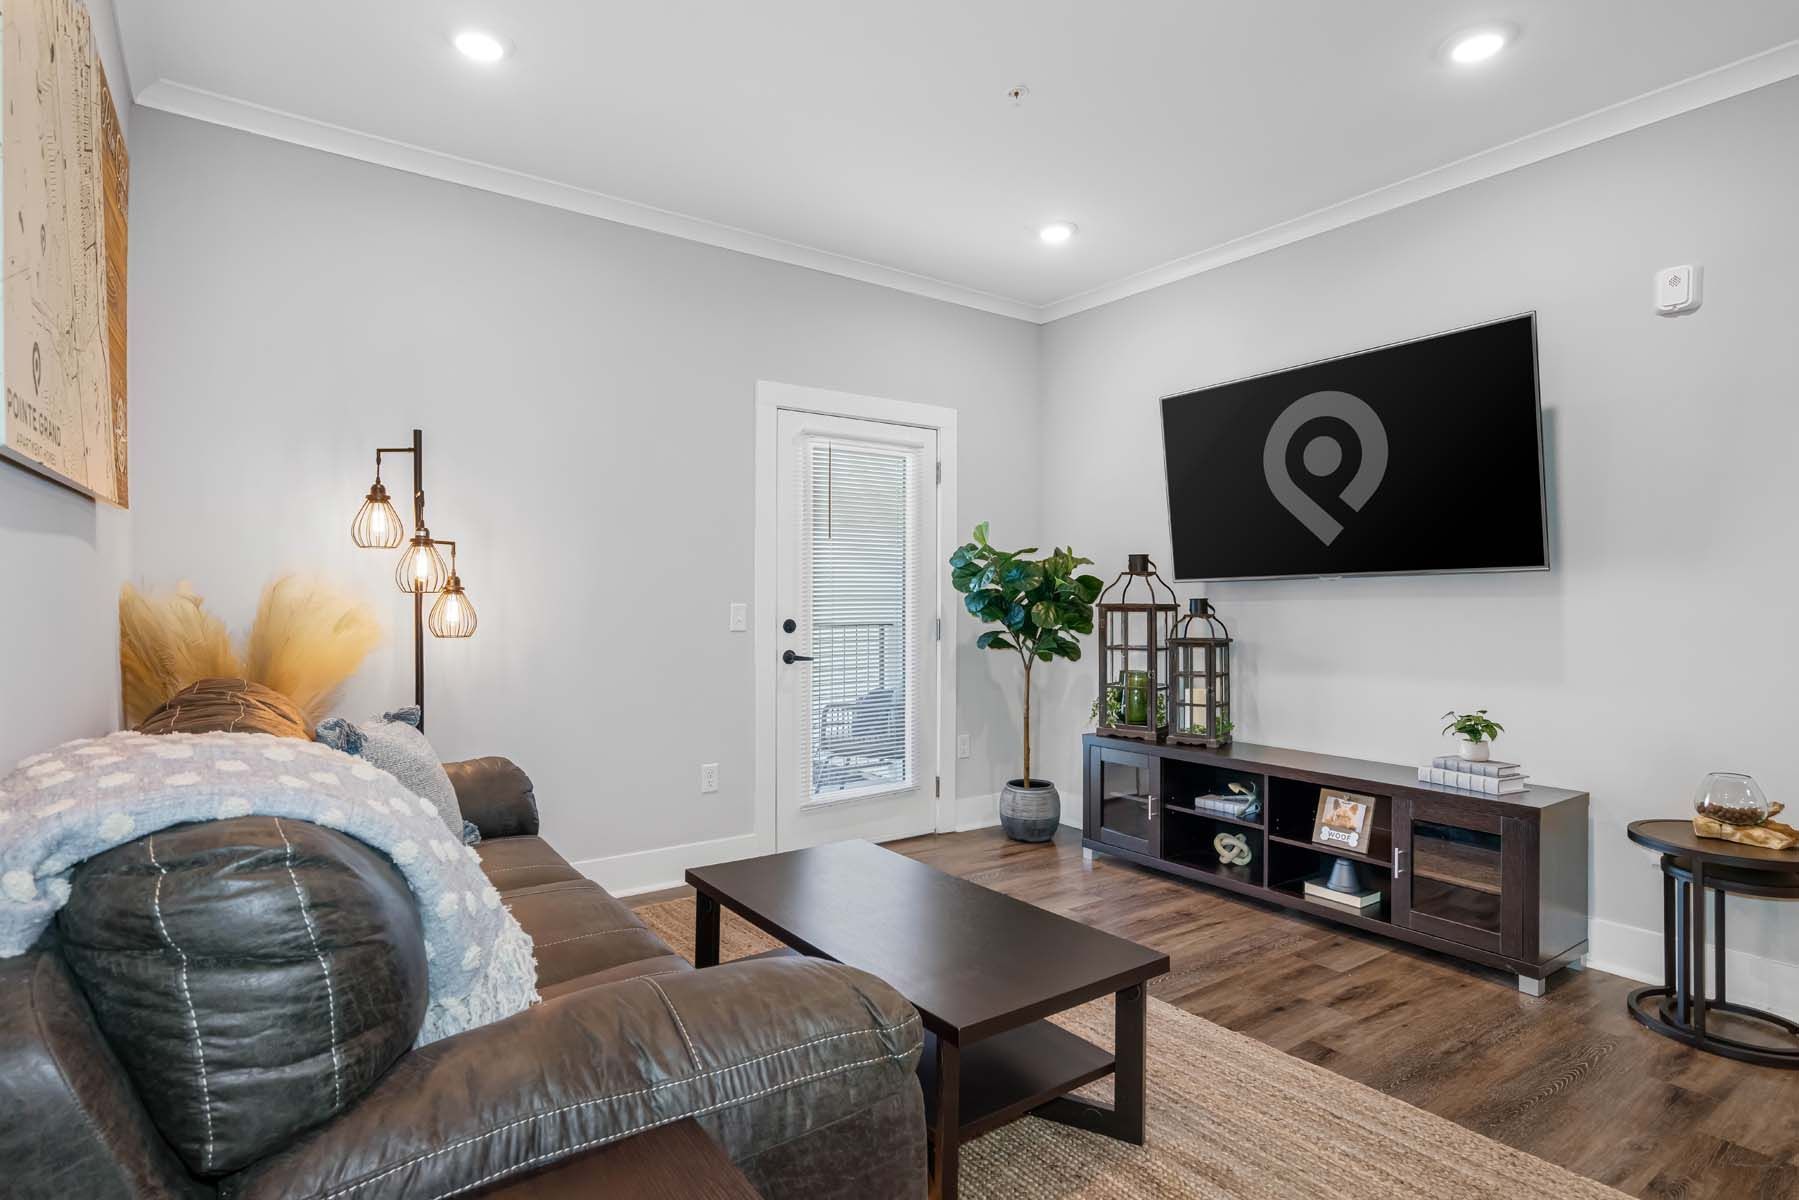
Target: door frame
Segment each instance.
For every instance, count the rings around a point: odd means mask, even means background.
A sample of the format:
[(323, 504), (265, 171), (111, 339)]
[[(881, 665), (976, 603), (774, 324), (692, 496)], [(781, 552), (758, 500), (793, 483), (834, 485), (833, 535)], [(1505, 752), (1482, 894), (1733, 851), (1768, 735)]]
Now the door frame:
[(755, 837), (761, 854), (778, 850), (778, 790), (776, 752), (776, 719), (778, 632), (776, 627), (779, 448), (778, 417), (784, 411), (875, 421), (935, 430), (942, 475), (937, 490), (935, 549), (927, 559), (946, 568), (934, 574), (936, 615), (943, 622), (937, 645), (937, 762), (930, 768), (937, 781), (932, 822), (937, 833), (953, 831), (956, 811), (957, 647), (954, 633), (960, 600), (949, 581), (947, 561), (951, 546), (961, 544), (957, 511), (957, 412), (949, 407), (873, 397), (759, 379), (756, 383), (753, 625), (755, 740)]

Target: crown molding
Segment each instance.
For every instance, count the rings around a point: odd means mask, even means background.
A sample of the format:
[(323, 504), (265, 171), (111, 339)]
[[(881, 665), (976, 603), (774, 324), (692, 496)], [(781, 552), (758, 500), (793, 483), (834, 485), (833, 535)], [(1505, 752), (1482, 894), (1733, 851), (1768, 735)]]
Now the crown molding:
[(556, 181), (285, 112), (167, 80), (158, 80), (136, 93), (138, 105), (333, 154), (826, 273), (1028, 322), (1040, 320), (1038, 306), (898, 269), (646, 205)]
[(524, 173), (327, 123), (161, 79), (143, 88), (134, 98), (139, 105), (350, 158), (806, 268), (1036, 324), (1046, 324), (1367, 219), (1799, 75), (1799, 39), (1311, 212), (1056, 301), (1038, 305), (639, 203)]
[(1610, 138), (1799, 75), (1799, 39), (1561, 123), (1321, 209), (1038, 308), (1035, 320), (1046, 324), (1367, 219), (1437, 195), (1554, 157)]

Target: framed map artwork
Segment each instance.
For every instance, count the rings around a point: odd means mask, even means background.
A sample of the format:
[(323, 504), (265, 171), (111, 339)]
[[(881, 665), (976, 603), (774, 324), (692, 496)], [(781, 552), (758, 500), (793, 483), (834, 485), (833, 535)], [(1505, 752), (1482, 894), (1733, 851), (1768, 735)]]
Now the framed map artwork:
[(99, 500), (128, 507), (129, 491), (126, 371), (126, 273), (129, 160), (85, 7), (76, 0), (0, 0), (0, 208), (4, 221), (0, 306), (5, 314), (0, 369), (5, 401), (0, 417), (0, 456)]

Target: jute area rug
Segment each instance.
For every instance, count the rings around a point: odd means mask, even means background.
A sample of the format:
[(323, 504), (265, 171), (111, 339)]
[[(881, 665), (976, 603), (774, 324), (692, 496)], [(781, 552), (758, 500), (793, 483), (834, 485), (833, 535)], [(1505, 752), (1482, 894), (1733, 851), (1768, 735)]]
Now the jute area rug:
[[(1021, 1119), (963, 1146), (960, 1191), (971, 1199), (1200, 1197), (1221, 1200), (1371, 1200), (1400, 1197), (1434, 1200), (1619, 1200), (1624, 1194), (1152, 998), (1148, 1002), (1147, 1147), (1137, 1147), (1035, 1118)], [(694, 911), (691, 899), (646, 906), (637, 914), (677, 952), (692, 958)], [(1111, 1047), (1113, 1006), (1109, 997), (1054, 1018), (1095, 1044)], [(774, 941), (727, 912), (721, 932), (721, 958), (726, 961), (772, 948)], [(1085, 1093), (1109, 1098), (1111, 1080), (1101, 1080)]]

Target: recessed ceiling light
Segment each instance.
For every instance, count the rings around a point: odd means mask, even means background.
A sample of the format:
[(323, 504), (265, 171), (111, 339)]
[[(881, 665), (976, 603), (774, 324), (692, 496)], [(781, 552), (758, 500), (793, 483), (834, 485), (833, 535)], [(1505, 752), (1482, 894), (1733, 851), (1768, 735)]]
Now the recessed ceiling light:
[(1039, 231), (1040, 240), (1047, 244), (1054, 245), (1060, 245), (1069, 241), (1077, 231), (1077, 227), (1073, 224), (1068, 222), (1054, 222), (1044, 225)]
[(454, 35), (453, 42), (458, 51), (468, 58), (478, 63), (489, 64), (497, 62), (504, 58), (508, 51), (507, 44), (497, 36), (478, 30), (465, 30)]
[(1501, 27), (1486, 27), (1463, 32), (1450, 39), (1446, 48), (1446, 55), (1451, 62), (1460, 65), (1472, 65), (1491, 59), (1507, 46), (1512, 39), (1512, 30)]

